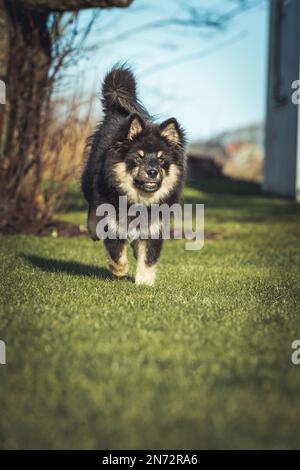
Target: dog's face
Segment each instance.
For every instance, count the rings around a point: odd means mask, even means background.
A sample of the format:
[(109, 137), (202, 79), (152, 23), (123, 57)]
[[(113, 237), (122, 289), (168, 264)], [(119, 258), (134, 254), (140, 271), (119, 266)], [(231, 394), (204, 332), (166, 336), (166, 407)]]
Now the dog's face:
[(153, 149), (149, 150), (146, 148), (141, 148), (132, 153), (127, 159), (127, 166), (133, 177), (133, 184), (139, 189), (146, 192), (156, 192), (160, 187), (166, 170), (170, 164), (168, 154), (161, 150)]
[(184, 138), (183, 133), (176, 120), (172, 118), (159, 125), (154, 124), (145, 126), (143, 122), (139, 116), (133, 115), (128, 120), (124, 142), (120, 146), (122, 157), (122, 162), (117, 163), (115, 168), (118, 181), (124, 192), (130, 196), (136, 195), (130, 199), (139, 200), (141, 195), (151, 200), (151, 193), (155, 193), (157, 197), (153, 196), (152, 200), (162, 198), (172, 191), (177, 184), (182, 176), (184, 163)]

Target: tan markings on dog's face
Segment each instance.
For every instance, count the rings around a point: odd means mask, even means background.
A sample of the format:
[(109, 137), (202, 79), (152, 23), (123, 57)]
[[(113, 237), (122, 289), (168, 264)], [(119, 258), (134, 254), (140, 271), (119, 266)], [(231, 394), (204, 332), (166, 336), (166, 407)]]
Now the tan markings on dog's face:
[(139, 167), (138, 166), (136, 167), (132, 170), (131, 174), (134, 178), (138, 176), (139, 171)]
[(161, 136), (162, 136), (168, 140), (169, 142), (178, 144), (180, 141), (180, 139), (175, 123), (171, 122), (161, 131)]
[(135, 283), (138, 285), (144, 285), (153, 286), (155, 281), (157, 265), (155, 264), (147, 267), (146, 260), (146, 245), (145, 241), (141, 240), (138, 242), (137, 257), (137, 266), (136, 270)]
[(163, 164), (165, 159), (164, 157), (164, 153), (163, 151), (159, 151), (157, 154), (157, 157), (160, 163)]
[(151, 202), (151, 203), (155, 203), (159, 202), (169, 195), (171, 193), (178, 182), (180, 177), (180, 171), (178, 167), (174, 164), (172, 163), (169, 168), (169, 170), (168, 174), (163, 170), (165, 169), (162, 170), (164, 175), (163, 178), (161, 186), (155, 193), (153, 193), (154, 198), (156, 199), (155, 202)]
[(117, 183), (120, 188), (127, 197), (130, 203), (140, 203), (147, 206), (153, 204), (158, 203), (167, 197), (171, 193), (178, 181), (180, 176), (179, 168), (174, 164), (170, 164), (168, 175), (163, 170), (164, 176), (160, 188), (155, 192), (147, 193), (136, 187), (135, 186), (133, 181), (134, 175), (127, 172), (125, 162), (119, 162), (114, 165), (114, 171)]
[(144, 158), (145, 154), (143, 150), (141, 149), (140, 148), (137, 152), (138, 156), (142, 158)]

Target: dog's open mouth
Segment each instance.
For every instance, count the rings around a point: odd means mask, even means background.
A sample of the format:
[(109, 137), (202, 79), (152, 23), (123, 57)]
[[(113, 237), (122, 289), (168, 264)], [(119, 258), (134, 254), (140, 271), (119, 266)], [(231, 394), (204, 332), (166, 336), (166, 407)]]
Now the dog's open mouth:
[(136, 181), (136, 186), (137, 184), (138, 188), (146, 192), (152, 192), (156, 191), (159, 187), (159, 183), (151, 180), (147, 180), (145, 181)]
[(143, 189), (147, 191), (155, 191), (157, 189), (158, 185), (156, 182), (150, 181), (145, 181), (143, 184)]

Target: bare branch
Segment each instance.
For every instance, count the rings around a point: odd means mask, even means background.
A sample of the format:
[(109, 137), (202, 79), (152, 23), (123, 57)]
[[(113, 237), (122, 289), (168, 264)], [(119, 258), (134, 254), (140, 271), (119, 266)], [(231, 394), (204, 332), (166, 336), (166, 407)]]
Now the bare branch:
[(183, 55), (172, 60), (166, 62), (159, 63), (145, 69), (139, 76), (148, 76), (152, 74), (157, 72), (161, 72), (161, 70), (170, 68), (178, 64), (200, 59), (212, 53), (230, 46), (235, 43), (239, 41), (245, 37), (245, 33), (241, 33), (226, 41), (219, 43), (221, 44), (214, 45), (206, 49), (198, 51), (194, 53), (187, 55)]
[(184, 9), (186, 10), (187, 14), (186, 18), (178, 17), (174, 17), (148, 22), (134, 28), (131, 28), (115, 36), (110, 37), (101, 41), (101, 46), (110, 45), (114, 42), (118, 42), (138, 34), (155, 29), (158, 29), (172, 26), (197, 30), (207, 29), (222, 30), (226, 29), (231, 20), (240, 14), (244, 13), (261, 5), (266, 0), (259, 0), (248, 2), (244, 0), (240, 0), (237, 5), (225, 13), (221, 13), (211, 10), (204, 12), (203, 11), (187, 5)]
[(59, 12), (72, 11), (78, 11), (82, 9), (91, 8), (109, 8), (116, 7), (123, 8), (127, 7), (131, 4), (133, 0), (18, 0), (18, 2), (25, 7), (30, 8), (41, 11), (48, 11), (46, 12), (55, 11)]

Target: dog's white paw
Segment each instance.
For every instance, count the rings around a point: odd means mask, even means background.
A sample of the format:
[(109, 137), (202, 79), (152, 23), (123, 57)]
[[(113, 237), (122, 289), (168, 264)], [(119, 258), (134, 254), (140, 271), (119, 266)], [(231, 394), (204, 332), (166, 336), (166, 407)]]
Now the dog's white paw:
[(135, 281), (136, 285), (142, 285), (153, 286), (155, 282), (156, 272), (155, 266), (151, 267), (148, 267), (144, 266), (143, 269), (138, 270), (136, 274)]

